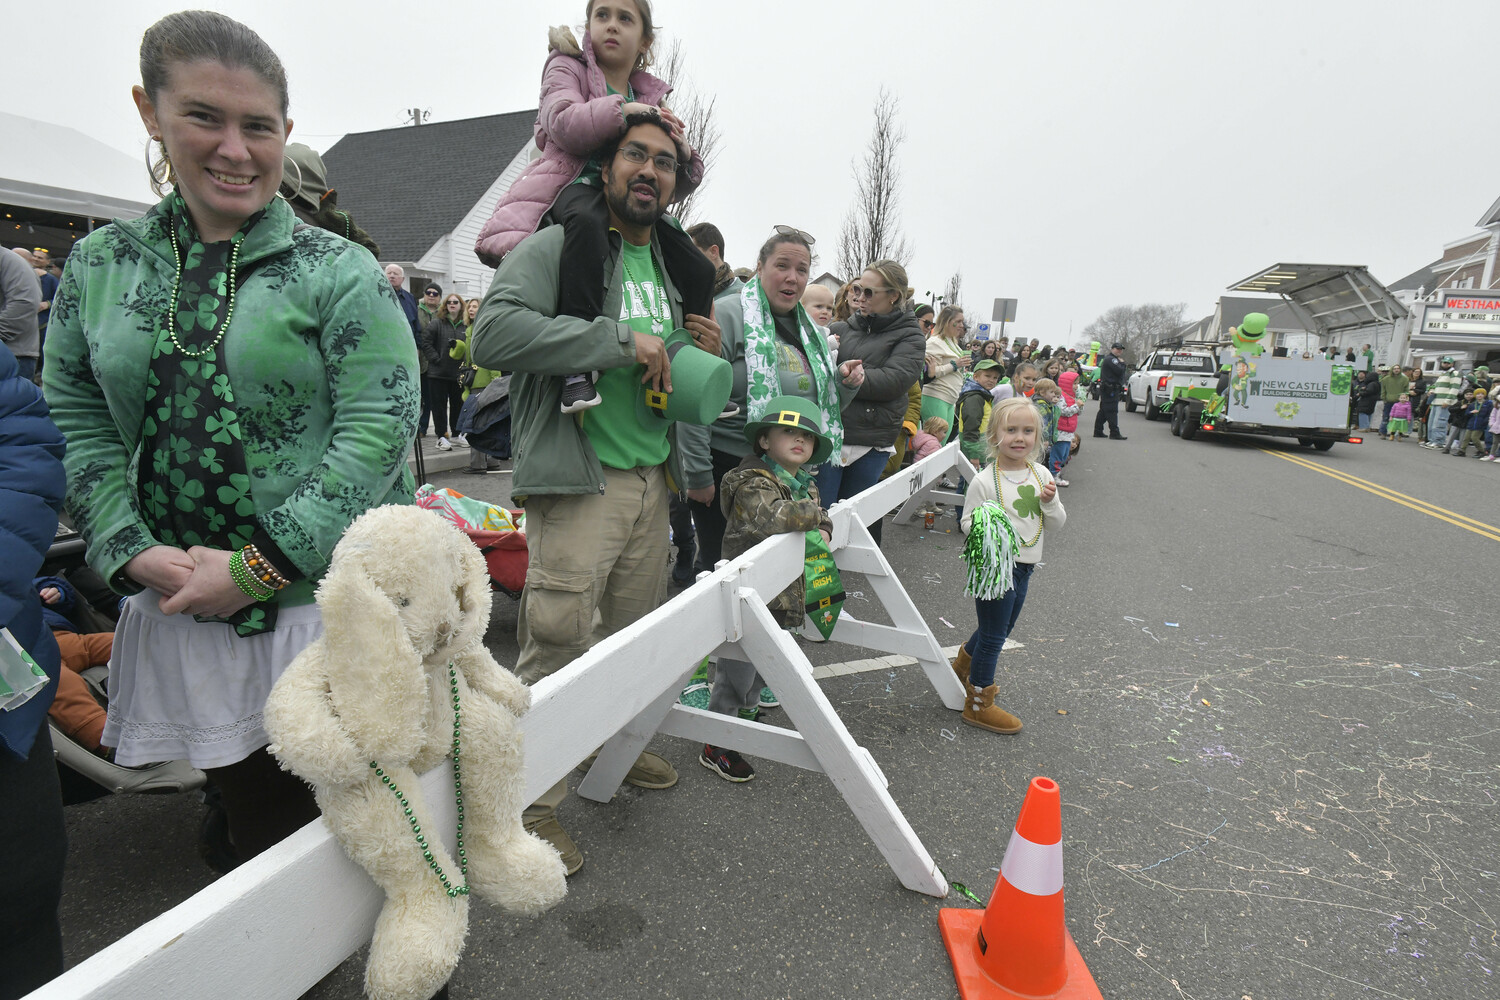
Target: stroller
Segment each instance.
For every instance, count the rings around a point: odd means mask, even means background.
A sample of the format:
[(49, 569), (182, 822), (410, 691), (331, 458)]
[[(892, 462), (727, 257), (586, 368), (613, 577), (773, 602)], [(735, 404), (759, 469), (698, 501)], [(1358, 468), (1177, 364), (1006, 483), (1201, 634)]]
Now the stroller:
[(525, 581), (528, 559), (524, 512), (498, 507), (467, 496), (454, 490), (425, 484), (417, 490), (416, 505), (440, 515), (466, 534), (485, 557), (492, 589), (502, 592), (513, 599), (519, 599)]

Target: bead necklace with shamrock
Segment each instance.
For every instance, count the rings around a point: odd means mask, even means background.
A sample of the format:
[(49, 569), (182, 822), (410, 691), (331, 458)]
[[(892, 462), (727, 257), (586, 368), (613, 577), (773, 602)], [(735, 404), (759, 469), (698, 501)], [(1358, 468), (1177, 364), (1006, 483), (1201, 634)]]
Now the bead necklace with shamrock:
[(469, 895), (470, 890), (467, 878), (467, 858), (464, 843), (464, 813), (460, 764), (461, 749), (460, 728), (460, 699), (455, 666), (450, 660), (449, 676), (454, 712), (453, 738), (451, 746), (454, 774), (457, 824), (456, 835), (456, 852), (463, 884), (455, 887), (437, 861), (408, 798), (394, 783), (390, 775), (374, 760), (369, 761), (369, 766), (381, 781), (396, 797), (411, 828), (424, 859), (441, 882), (450, 898)]

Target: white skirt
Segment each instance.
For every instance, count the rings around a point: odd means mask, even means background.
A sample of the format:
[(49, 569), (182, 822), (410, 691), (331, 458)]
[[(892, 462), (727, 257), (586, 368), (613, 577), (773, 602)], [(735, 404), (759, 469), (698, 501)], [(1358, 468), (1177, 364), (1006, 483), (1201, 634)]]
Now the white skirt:
[(162, 760), (186, 760), (198, 768), (222, 767), (243, 760), (270, 741), (263, 728), (263, 708), (273, 684), (296, 655), (324, 632), (319, 608), (315, 603), (279, 609), (276, 630), (249, 637), (237, 637), (231, 625), (195, 622), (190, 615), (165, 616), (158, 606), (160, 595), (148, 589), (127, 599), (115, 633), (108, 685), (110, 700), (102, 743), (116, 747), (115, 762), (128, 767)]

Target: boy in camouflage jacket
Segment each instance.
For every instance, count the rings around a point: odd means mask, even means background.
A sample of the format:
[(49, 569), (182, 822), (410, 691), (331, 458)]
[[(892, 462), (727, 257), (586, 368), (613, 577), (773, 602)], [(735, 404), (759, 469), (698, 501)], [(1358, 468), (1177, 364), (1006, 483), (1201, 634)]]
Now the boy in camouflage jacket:
[[(828, 457), (832, 443), (824, 432), (818, 407), (809, 400), (791, 395), (770, 399), (760, 419), (748, 421), (745, 432), (754, 452), (723, 477), (719, 499), (727, 519), (723, 543), (723, 558), (732, 560), (773, 534), (821, 531), (826, 542), (831, 534), (832, 522), (823, 508), (812, 476), (803, 467), (816, 467)], [(728, 715), (757, 706), (763, 682), (753, 664), (721, 657), (718, 661), (708, 709)], [(767, 605), (778, 624), (787, 629), (799, 628), (805, 620), (804, 577), (800, 574)], [(735, 750), (705, 745), (699, 762), (732, 782), (752, 780), (755, 770)]]

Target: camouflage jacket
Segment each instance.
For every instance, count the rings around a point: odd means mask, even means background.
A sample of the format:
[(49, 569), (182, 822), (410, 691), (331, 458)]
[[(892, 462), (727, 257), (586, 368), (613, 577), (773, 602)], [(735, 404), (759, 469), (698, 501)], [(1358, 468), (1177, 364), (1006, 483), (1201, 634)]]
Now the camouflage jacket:
[[(831, 520), (820, 504), (816, 484), (808, 484), (808, 499), (794, 500), (790, 489), (778, 479), (761, 457), (751, 454), (739, 466), (724, 476), (720, 488), (720, 502), (727, 520), (722, 549), (723, 559), (734, 559), (771, 535), (791, 532), (800, 534), (820, 528), (831, 533)], [(786, 589), (767, 603), (772, 615), (783, 628), (794, 629), (802, 625), (805, 614), (804, 579), (800, 574)]]

